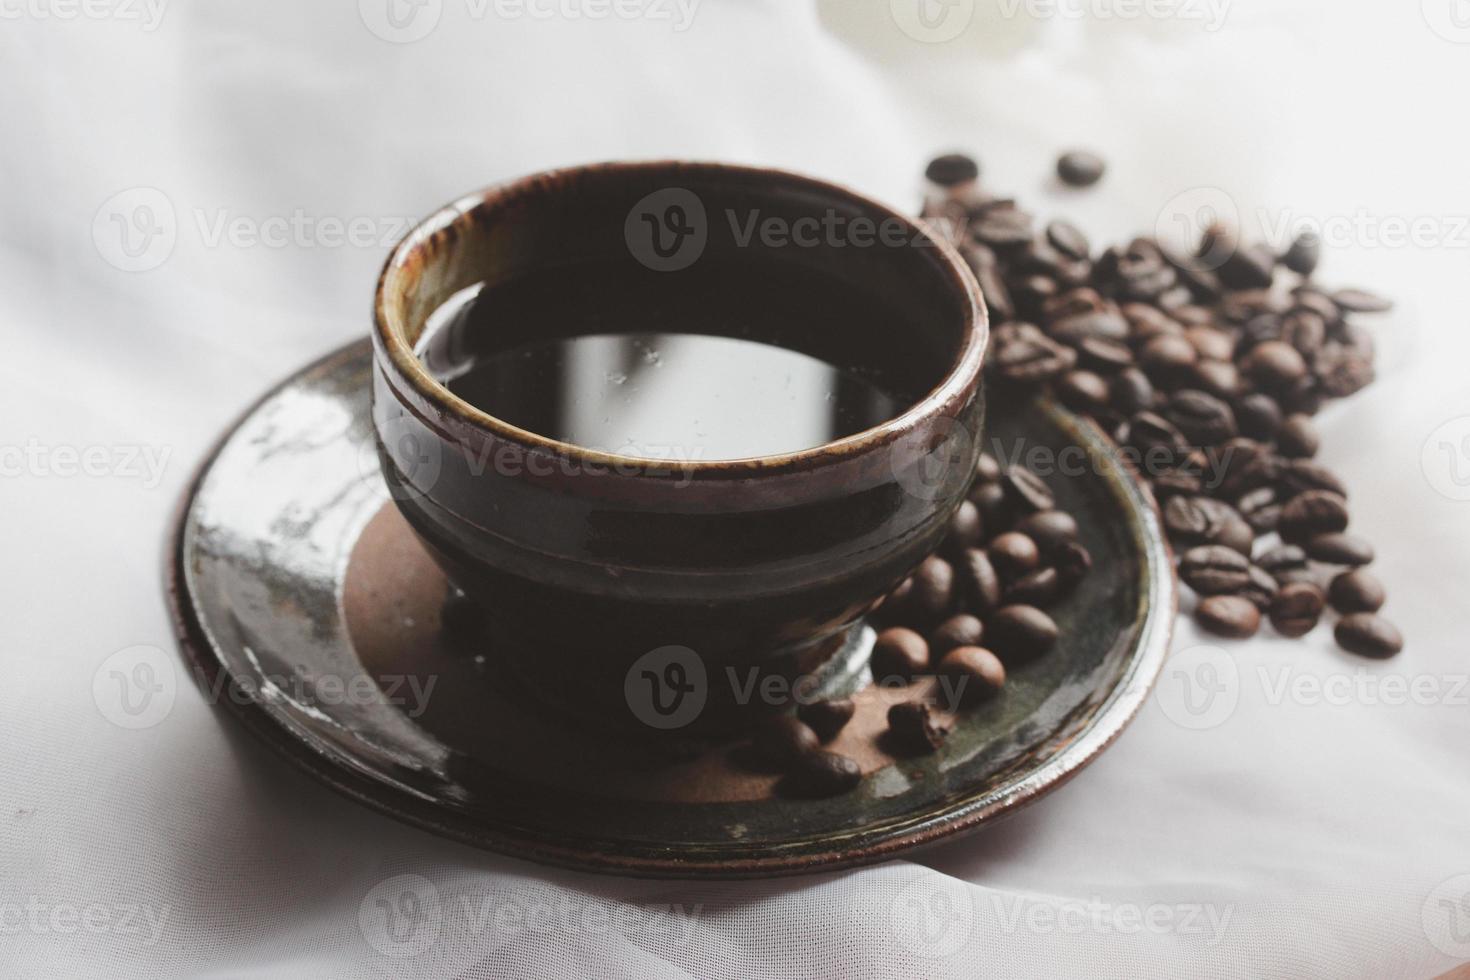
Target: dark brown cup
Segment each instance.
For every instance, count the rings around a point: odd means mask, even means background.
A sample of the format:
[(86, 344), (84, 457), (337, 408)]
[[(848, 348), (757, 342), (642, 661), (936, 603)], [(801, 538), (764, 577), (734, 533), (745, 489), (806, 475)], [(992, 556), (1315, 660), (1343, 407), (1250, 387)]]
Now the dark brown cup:
[[(537, 695), (654, 728), (719, 729), (784, 706), (768, 692), (816, 670), (847, 642), (866, 610), (936, 548), (974, 473), (982, 420), (981, 365), (989, 330), (976, 283), (955, 250), (920, 223), (841, 187), (780, 171), (701, 163), (603, 164), (544, 173), (470, 195), (429, 217), (394, 249), (380, 277), (375, 302), (373, 412), (382, 469), (396, 505), (453, 581), (483, 606), (490, 624), (487, 645)], [(666, 463), (611, 454), (560, 442), (509, 425), (452, 394), (426, 371), (413, 351), (430, 314), (454, 293), (477, 282), (501, 283), (533, 269), (569, 267), (567, 289), (577, 289), (573, 265), (593, 259), (657, 268), (671, 284), (688, 263), (728, 261), (742, 249), (781, 249), (778, 257), (882, 294), (916, 312), (919, 336), (893, 337), (891, 357), (927, 355), (938, 367), (927, 395), (882, 425), (813, 449), (757, 459)], [(756, 212), (795, 227), (798, 219), (837, 220), (854, 238), (800, 247), (740, 238), (721, 216)], [(707, 217), (694, 250), (658, 248), (639, 229), (665, 220), (672, 205), (685, 226), (696, 207)], [(635, 703), (644, 678), (657, 707)], [(682, 692), (695, 692), (699, 707), (691, 712)], [(821, 337), (817, 346), (848, 343), (843, 337)], [(881, 241), (855, 231), (887, 228)]]

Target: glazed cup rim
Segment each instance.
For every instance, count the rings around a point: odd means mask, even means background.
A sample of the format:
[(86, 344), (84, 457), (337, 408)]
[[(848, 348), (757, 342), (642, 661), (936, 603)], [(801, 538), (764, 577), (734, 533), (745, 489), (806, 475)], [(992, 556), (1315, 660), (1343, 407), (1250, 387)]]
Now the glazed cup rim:
[(511, 424), (460, 398), (431, 376), (406, 340), (402, 324), (391, 322), (386, 298), (398, 283), (397, 274), (424, 253), (433, 236), (502, 200), (533, 190), (534, 186), (584, 175), (666, 171), (672, 180), (689, 173), (710, 177), (736, 175), (798, 185), (830, 198), (853, 202), (875, 216), (900, 221), (915, 239), (922, 239), (939, 259), (936, 264), (960, 297), (964, 323), (962, 348), (939, 383), (900, 413), (864, 430), (809, 448), (786, 453), (731, 459), (678, 461), (677, 468), (681, 476), (732, 475), (842, 461), (892, 443), (927, 420), (949, 414), (978, 383), (989, 336), (988, 312), (977, 282), (955, 247), (926, 222), (845, 186), (784, 169), (704, 161), (657, 160), (630, 162), (605, 162), (549, 170), (506, 181), (466, 194), (429, 215), (394, 246), (376, 282), (373, 314), (375, 339), (398, 375), (413, 391), (449, 417), (530, 451), (542, 451), (582, 463), (604, 466), (637, 468), (661, 461), (609, 452), (559, 440)]

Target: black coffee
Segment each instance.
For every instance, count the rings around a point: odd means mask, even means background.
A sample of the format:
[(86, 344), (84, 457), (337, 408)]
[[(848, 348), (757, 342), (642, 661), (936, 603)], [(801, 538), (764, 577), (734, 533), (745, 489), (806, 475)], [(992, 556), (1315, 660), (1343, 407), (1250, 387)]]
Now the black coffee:
[(646, 458), (689, 460), (737, 459), (805, 450), (868, 429), (899, 414), (937, 381), (944, 368), (912, 350), (914, 332), (899, 311), (828, 276), (771, 260), (752, 259), (740, 264), (722, 261), (673, 273), (655, 273), (623, 262), (537, 272), (511, 282), (462, 290), (432, 315), (417, 352), (432, 374), (457, 395), (497, 418), (529, 431), (580, 446)]

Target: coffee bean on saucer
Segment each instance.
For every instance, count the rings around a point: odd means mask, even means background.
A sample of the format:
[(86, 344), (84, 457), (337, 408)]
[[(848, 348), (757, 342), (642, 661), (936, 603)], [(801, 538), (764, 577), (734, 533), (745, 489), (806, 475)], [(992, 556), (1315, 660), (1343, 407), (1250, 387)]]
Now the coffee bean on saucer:
[(1201, 600), (1196, 608), (1195, 617), (1200, 626), (1209, 632), (1228, 638), (1246, 638), (1252, 636), (1258, 631), (1261, 619), (1261, 611), (1247, 599), (1234, 595), (1211, 595)]
[(941, 617), (949, 610), (953, 596), (953, 568), (942, 558), (931, 554), (913, 574), (914, 582), (912, 604), (918, 615), (926, 621), (932, 621)]
[(822, 743), (831, 741), (851, 719), (855, 713), (856, 705), (851, 698), (807, 702), (798, 707), (797, 717), (811, 729)]
[(1346, 502), (1341, 496), (1326, 490), (1311, 490), (1292, 496), (1282, 507), (1276, 529), (1284, 542), (1300, 543), (1319, 535), (1344, 531), (1348, 527), (1349, 516)]
[(1347, 615), (1338, 621), (1334, 633), (1337, 643), (1345, 650), (1362, 656), (1380, 659), (1394, 656), (1403, 649), (1403, 638), (1399, 631), (1387, 620), (1376, 613), (1360, 612)]
[(1218, 545), (1202, 545), (1188, 550), (1181, 557), (1179, 564), (1179, 576), (1197, 593), (1203, 596), (1238, 593), (1250, 583), (1249, 571), (1251, 564), (1248, 558), (1233, 549)]
[(820, 742), (816, 733), (805, 723), (792, 716), (783, 715), (763, 720), (752, 739), (752, 748), (759, 759), (769, 765), (782, 768), (789, 766), (804, 754), (817, 750)]
[(1013, 466), (1002, 477), (1001, 484), (1006, 496), (1019, 515), (1053, 509), (1056, 504), (1055, 498), (1044, 482), (1029, 471), (1021, 467)]
[(791, 768), (779, 785), (779, 790), (783, 795), (811, 799), (831, 797), (851, 790), (861, 781), (862, 775), (861, 769), (851, 758), (821, 749), (802, 755)]
[(1061, 591), (1068, 591), (1077, 585), (1086, 575), (1092, 566), (1092, 558), (1090, 552), (1078, 542), (1067, 542), (1058, 548), (1051, 558), (1052, 565), (1058, 573), (1058, 584)]
[(938, 658), (957, 647), (979, 645), (984, 631), (982, 620), (972, 614), (961, 613), (946, 620), (933, 630), (930, 636), (930, 658)]
[(936, 751), (948, 737), (950, 729), (936, 718), (932, 708), (926, 701), (896, 703), (888, 711), (889, 736), (893, 746), (900, 754), (909, 755), (927, 754)]
[(1312, 419), (1307, 415), (1298, 413), (1285, 418), (1276, 436), (1277, 448), (1282, 455), (1295, 458), (1309, 458), (1315, 456), (1320, 447), (1320, 438)]
[(992, 564), (1003, 580), (1015, 579), (1025, 575), (1037, 567), (1040, 562), (1040, 550), (1032, 539), (1019, 532), (1011, 531), (999, 535), (991, 541), (987, 548)]
[(1076, 519), (1065, 511), (1052, 509), (1029, 514), (1016, 523), (1014, 530), (1025, 535), (1033, 541), (1044, 555), (1049, 555), (1068, 542), (1075, 541), (1079, 533), (1079, 529)]
[(1309, 557), (1329, 564), (1356, 566), (1370, 564), (1374, 558), (1374, 550), (1368, 542), (1360, 537), (1344, 532), (1317, 535), (1303, 542), (1304, 549)]
[(1310, 584), (1298, 582), (1284, 585), (1271, 601), (1269, 608), (1269, 618), (1276, 631), (1285, 637), (1300, 637), (1311, 631), (1319, 622), (1325, 606), (1325, 599), (1321, 590)]
[(1065, 184), (1075, 187), (1086, 187), (1096, 184), (1104, 174), (1106, 167), (1105, 161), (1098, 154), (1077, 150), (1065, 153), (1059, 157), (1056, 166), (1057, 175)]
[(1345, 614), (1364, 612), (1377, 612), (1383, 605), (1386, 599), (1386, 592), (1377, 578), (1365, 569), (1357, 568), (1338, 575), (1331, 580), (1328, 597), (1334, 609)]
[(963, 705), (972, 705), (988, 699), (1000, 691), (1005, 682), (1005, 668), (999, 658), (990, 650), (976, 646), (956, 648), (945, 655), (938, 666), (940, 673), (963, 680), (964, 684), (959, 696)]
[(1283, 255), (1281, 261), (1286, 268), (1303, 276), (1310, 276), (1315, 270), (1321, 258), (1321, 239), (1315, 232), (1305, 231), (1296, 237)]
[(964, 601), (982, 616), (999, 606), (1002, 593), (1000, 578), (986, 552), (980, 549), (968, 549), (955, 567), (957, 582)]
[(930, 661), (930, 653), (927, 641), (917, 632), (906, 627), (891, 627), (878, 634), (871, 655), (871, 666), (874, 678), (880, 682), (889, 678), (908, 679), (926, 670)]
[(942, 155), (931, 160), (926, 169), (925, 175), (928, 180), (937, 185), (946, 188), (959, 186), (976, 180), (979, 175), (979, 164), (971, 157), (961, 153), (951, 153)]
[(1061, 591), (1061, 581), (1058, 571), (1051, 567), (1041, 567), (1025, 575), (1008, 585), (1004, 591), (1004, 601), (1008, 604), (1020, 604), (1042, 606), (1050, 604)]
[(995, 611), (985, 622), (991, 648), (1008, 664), (1024, 663), (1048, 651), (1055, 643), (1059, 634), (1058, 626), (1053, 619), (1041, 610), (1029, 605), (1018, 604), (1005, 606)]
[(968, 499), (974, 503), (980, 512), (983, 527), (987, 529), (997, 529), (1010, 523), (1012, 516), (1012, 509), (1004, 491), (999, 482), (988, 482), (979, 485), (972, 489)]

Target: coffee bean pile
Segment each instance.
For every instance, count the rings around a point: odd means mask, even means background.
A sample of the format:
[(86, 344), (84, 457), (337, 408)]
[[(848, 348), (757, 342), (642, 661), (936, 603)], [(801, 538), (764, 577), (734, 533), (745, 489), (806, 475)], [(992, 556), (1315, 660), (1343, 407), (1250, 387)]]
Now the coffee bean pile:
[[(1390, 658), (1404, 646), (1398, 630), (1379, 614), (1384, 588), (1364, 567), (1375, 558), (1371, 544), (1349, 531), (1348, 492), (1338, 476), (1315, 460), (1321, 442), (1312, 418), (1326, 402), (1356, 393), (1374, 379), (1374, 345), (1356, 318), (1389, 310), (1390, 302), (1358, 289), (1328, 290), (1314, 278), (1321, 251), (1319, 239), (1304, 233), (1280, 256), (1266, 246), (1242, 244), (1233, 230), (1219, 225), (1207, 229), (1193, 254), (1182, 254), (1147, 236), (1096, 253), (1078, 228), (1061, 220), (1042, 227), (1013, 201), (986, 193), (978, 179), (979, 167), (955, 153), (927, 171), (931, 187), (923, 215), (946, 231), (975, 273), (988, 304), (993, 328), (988, 377), (993, 398), (1007, 399), (1042, 389), (1103, 427), (1150, 485), (1179, 558), (1179, 576), (1200, 596), (1194, 616), (1204, 629), (1225, 637), (1251, 637), (1266, 618), (1281, 635), (1296, 637), (1311, 631), (1329, 606), (1340, 614), (1334, 633), (1341, 648), (1367, 657)], [(1081, 169), (1065, 157), (1058, 170), (1063, 179), (1101, 175), (1101, 160)], [(1007, 553), (1001, 563), (1026, 559)]]
[[(955, 678), (960, 710), (971, 708), (994, 697), (1004, 685), (1007, 669), (1034, 661), (1056, 644), (1058, 624), (1042, 609), (1070, 593), (1092, 568), (1091, 554), (1078, 541), (1078, 522), (1058, 506), (1048, 486), (1031, 472), (1017, 465), (1004, 472), (992, 455), (982, 453), (970, 494), (953, 515), (942, 547), (879, 603), (870, 618), (879, 631), (871, 656), (872, 677), (883, 687), (900, 687), (937, 675)], [(792, 796), (826, 797), (855, 787), (862, 773), (852, 760), (820, 747), (834, 739), (856, 712), (855, 701), (844, 699), (802, 704), (795, 715), (772, 718), (754, 736), (751, 747), (760, 763), (785, 773), (780, 790)], [(888, 710), (884, 747), (897, 756), (914, 756), (935, 752), (949, 735), (950, 725), (930, 702), (920, 700), (896, 703)]]

